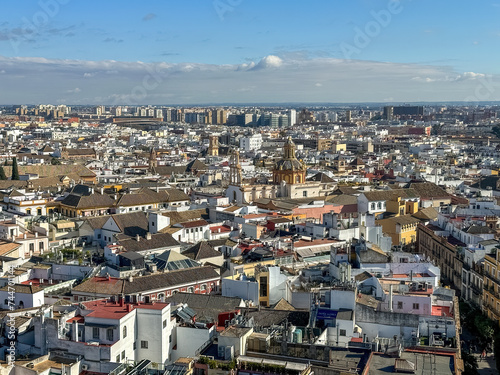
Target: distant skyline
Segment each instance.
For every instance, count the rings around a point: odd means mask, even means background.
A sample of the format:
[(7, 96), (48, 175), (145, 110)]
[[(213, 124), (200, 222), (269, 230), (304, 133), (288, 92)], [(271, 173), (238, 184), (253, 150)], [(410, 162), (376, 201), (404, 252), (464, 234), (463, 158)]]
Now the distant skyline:
[(149, 104), (324, 102), (347, 103), (360, 102), (500, 101), (500, 73), (498, 45), (500, 41), (500, 2), (383, 0), (313, 1), (307, 3), (296, 1), (224, 0), (194, 1), (99, 1), (58, 0), (20, 1), (4, 0), (0, 20), (0, 104), (38, 103), (105, 104)]

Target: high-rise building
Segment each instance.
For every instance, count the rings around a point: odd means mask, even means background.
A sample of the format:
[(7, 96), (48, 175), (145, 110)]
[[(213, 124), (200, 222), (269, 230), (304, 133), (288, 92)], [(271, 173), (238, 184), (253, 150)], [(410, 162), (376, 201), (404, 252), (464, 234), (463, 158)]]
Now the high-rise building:
[(297, 120), (297, 113), (295, 109), (292, 109), (288, 111), (288, 124), (289, 126), (293, 126), (296, 124)]
[(158, 118), (162, 118), (164, 117), (163, 112), (163, 110), (161, 109), (155, 109), (155, 116), (153, 117)]
[(347, 122), (351, 122), (352, 118), (352, 115), (351, 110), (346, 110), (345, 117), (345, 121)]
[(424, 112), (423, 106), (395, 106), (397, 107), (393, 107), (393, 112), (395, 116), (421, 116), (425, 113)]
[(105, 106), (97, 106), (96, 109), (96, 115), (100, 116), (104, 114), (105, 112)]
[(227, 122), (227, 110), (220, 109), (212, 111), (212, 124), (220, 124), (218, 125), (226, 124)]
[(394, 107), (392, 106), (385, 106), (383, 112), (383, 119), (390, 121), (393, 119), (394, 113)]

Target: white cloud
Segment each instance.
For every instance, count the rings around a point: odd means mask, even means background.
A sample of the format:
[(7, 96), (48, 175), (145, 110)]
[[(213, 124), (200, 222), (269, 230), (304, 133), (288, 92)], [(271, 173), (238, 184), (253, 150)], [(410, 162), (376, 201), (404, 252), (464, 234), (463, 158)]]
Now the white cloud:
[[(164, 63), (126, 62), (110, 60), (100, 61), (49, 59), (36, 57), (0, 57), (0, 64), (9, 74), (0, 74), (0, 86), (13, 88), (7, 92), (0, 92), (0, 103), (7, 104), (54, 102), (61, 97), (60, 92), (72, 93), (69, 104), (166, 104), (275, 102), (380, 102), (388, 98), (403, 102), (420, 101), (459, 101), (471, 96), (483, 80), (500, 81), (499, 76), (489, 76), (476, 72), (457, 72), (448, 67), (438, 66), (324, 58), (309, 59), (287, 58), (269, 55), (259, 61), (236, 64)], [(500, 90), (494, 85), (488, 100), (500, 100)]]
[(257, 70), (261, 69), (278, 68), (283, 65), (283, 60), (279, 57), (274, 55), (270, 55), (261, 59), (259, 63), (255, 65), (253, 69)]

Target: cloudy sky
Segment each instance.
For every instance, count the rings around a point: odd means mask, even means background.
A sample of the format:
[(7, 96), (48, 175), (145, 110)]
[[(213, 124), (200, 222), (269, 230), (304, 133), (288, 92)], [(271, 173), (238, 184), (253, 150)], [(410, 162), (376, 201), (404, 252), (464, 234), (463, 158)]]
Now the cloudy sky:
[(372, 0), (304, 1), (222, 0), (144, 1), (48, 0), (3, 0), (0, 22), (0, 104), (41, 103), (93, 104), (171, 104), (297, 102), (399, 102), (426, 101), (500, 101), (500, 67), (498, 63), (500, 38), (500, 3), (488, 1)]

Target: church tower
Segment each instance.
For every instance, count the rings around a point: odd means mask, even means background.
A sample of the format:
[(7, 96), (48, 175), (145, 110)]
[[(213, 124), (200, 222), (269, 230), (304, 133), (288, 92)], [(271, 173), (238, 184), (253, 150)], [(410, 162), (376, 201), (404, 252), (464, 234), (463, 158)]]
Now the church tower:
[(280, 184), (284, 182), (288, 184), (296, 184), (305, 182), (306, 172), (307, 169), (305, 164), (297, 159), (295, 153), (296, 145), (289, 136), (284, 146), (284, 157), (276, 163), (273, 172), (273, 182), (276, 184)]
[(209, 138), (209, 145), (207, 153), (207, 155), (212, 156), (218, 156), (219, 152), (219, 143), (218, 136), (214, 135), (211, 135)]
[(152, 148), (151, 149), (149, 159), (149, 169), (152, 170), (158, 166), (157, 157), (157, 153), (154, 147)]
[(229, 165), (230, 169), (229, 174), (229, 185), (238, 186), (242, 185), (242, 170), (239, 157), (239, 150), (235, 149), (233, 149), (230, 156)]

